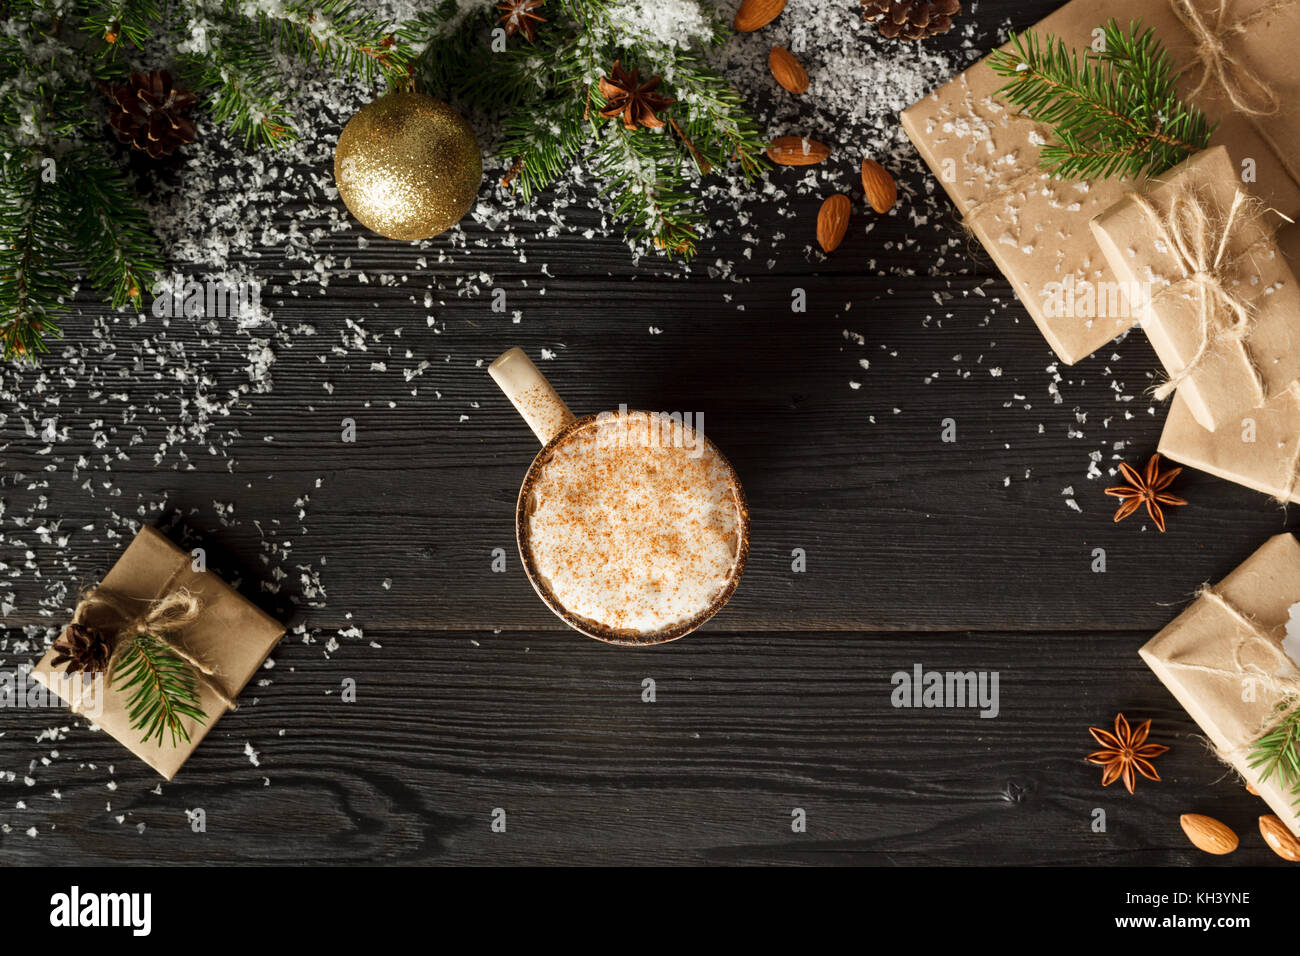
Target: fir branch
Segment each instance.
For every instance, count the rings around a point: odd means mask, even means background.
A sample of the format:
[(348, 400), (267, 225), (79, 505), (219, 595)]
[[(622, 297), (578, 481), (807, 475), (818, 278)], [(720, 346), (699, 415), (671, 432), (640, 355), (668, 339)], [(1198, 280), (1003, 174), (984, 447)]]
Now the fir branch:
[[(548, 20), (537, 27), (535, 43), (514, 39), (503, 50), (490, 39), (496, 17), (489, 0), (443, 0), (403, 28), (403, 40), (423, 50), (416, 67), (426, 89), (478, 112), (505, 113), (505, 135), (498, 152), (513, 162), (502, 184), (516, 187), (527, 202), (578, 163), (591, 164), (602, 179), (601, 192), (617, 216), (628, 221), (630, 233), (646, 237), (671, 254), (691, 255), (704, 218), (694, 191), (703, 175), (735, 166), (748, 179), (767, 168), (763, 153), (766, 143), (738, 93), (701, 58), (701, 50), (720, 41), (728, 32), (709, 3), (700, 2), (686, 35), (658, 36), (652, 0), (558, 0), (544, 9)], [(659, 91), (678, 100), (661, 115), (668, 128), (628, 130), (597, 115), (606, 105), (597, 85), (616, 59), (643, 76), (660, 75), (665, 79)]]
[(355, 0), (290, 0), (257, 14), (257, 27), (262, 38), (282, 52), (296, 56), (308, 64), (315, 62), (334, 73), (349, 78), (357, 76), (371, 84), (380, 74), (396, 80), (406, 77), (411, 52), (400, 44), (387, 22), (374, 14), (358, 10)]
[(106, 59), (114, 59), (127, 47), (141, 49), (153, 35), (164, 16), (159, 0), (111, 0), (106, 4), (93, 6), (87, 9), (81, 25), (82, 30), (89, 35), (103, 41), (99, 54)]
[(114, 308), (130, 304), (140, 309), (144, 293), (162, 267), (162, 254), (145, 212), (136, 199), (123, 172), (100, 156), (87, 152), (80, 157), (73, 172), (71, 201), (77, 209), (73, 238), (92, 285), (106, 294)]
[(182, 76), (200, 93), (205, 94), (213, 120), (228, 125), (232, 133), (243, 136), (245, 145), (273, 146), (297, 137), (290, 123), (290, 112), (281, 92), (280, 68), (273, 51), (262, 42), (254, 26), (235, 11), (228, 10), (220, 20), (223, 30), (209, 32), (206, 48), (199, 52), (183, 54), (180, 59)]
[(1011, 35), (1012, 50), (997, 50), (988, 60), (993, 71), (1009, 80), (997, 93), (1033, 119), (1051, 127), (1056, 141), (1043, 147), (1040, 164), (1059, 179), (1089, 179), (1123, 175), (1135, 179), (1144, 173), (1159, 174), (1207, 146), (1214, 128), (1199, 108), (1183, 103), (1176, 93), (1178, 74), (1173, 72), (1169, 55), (1150, 28), (1143, 31), (1139, 21), (1133, 21), (1125, 32), (1112, 18), (1103, 29), (1103, 52), (1074, 52), (1061, 39), (1032, 33)]
[(110, 680), (116, 690), (123, 693), (131, 692), (126, 704), (130, 726), (143, 733), (142, 742), (154, 741), (162, 747), (164, 734), (169, 734), (172, 746), (191, 740), (182, 718), (188, 717), (202, 724), (208, 719), (200, 707), (198, 680), (191, 665), (179, 655), (161, 638), (147, 633), (140, 633), (131, 638), (112, 661)]
[(698, 216), (693, 208), (692, 197), (680, 187), (680, 179), (668, 171), (679, 163), (673, 141), (664, 133), (644, 135), (642, 130), (628, 131), (619, 122), (611, 122), (599, 140), (594, 160), (596, 168), (605, 178), (600, 192), (611, 200), (616, 215), (630, 220), (636, 235), (649, 238), (656, 246), (672, 255), (676, 253), (689, 257), (695, 252)]
[(524, 200), (528, 202), (571, 168), (574, 156), (587, 144), (590, 131), (580, 103), (572, 100), (560, 100), (542, 110), (514, 113), (506, 119), (505, 136), (501, 149), (504, 155), (516, 157), (509, 179), (517, 185)]
[(62, 337), (55, 316), (64, 300), (76, 288), (76, 277), (68, 267), (62, 246), (60, 225), (68, 219), (62, 192), (37, 159), (22, 161), (12, 154), (0, 155), (0, 350), (6, 360), (16, 358), (34, 361), (38, 353), (47, 351), (45, 336)]
[(1247, 759), (1249, 768), (1259, 771), (1260, 782), (1265, 783), (1274, 777), (1296, 798), (1296, 803), (1300, 803), (1300, 701), (1289, 699), (1280, 704), (1278, 708), (1284, 715), (1280, 722), (1256, 741)]

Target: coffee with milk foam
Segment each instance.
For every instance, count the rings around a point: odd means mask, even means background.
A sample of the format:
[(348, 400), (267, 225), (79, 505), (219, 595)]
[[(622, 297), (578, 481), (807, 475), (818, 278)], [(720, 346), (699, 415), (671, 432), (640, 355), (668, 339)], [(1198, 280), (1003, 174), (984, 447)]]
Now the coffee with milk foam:
[(556, 601), (571, 614), (615, 632), (650, 636), (689, 621), (711, 608), (737, 572), (741, 542), (741, 508), (735, 475), (717, 450), (677, 416), (623, 410), (602, 415), (570, 432), (540, 461), (527, 505), (527, 543), (537, 575)]

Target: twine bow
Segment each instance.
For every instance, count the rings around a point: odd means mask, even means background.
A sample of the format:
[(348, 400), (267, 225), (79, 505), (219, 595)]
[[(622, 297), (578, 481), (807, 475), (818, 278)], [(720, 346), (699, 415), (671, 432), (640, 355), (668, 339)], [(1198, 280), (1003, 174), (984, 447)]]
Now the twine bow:
[(161, 596), (151, 601), (142, 601), (102, 587), (90, 589), (74, 609), (73, 622), (92, 626), (114, 636), (114, 652), (109, 667), (134, 636), (144, 633), (164, 640), (172, 651), (192, 668), (196, 676), (224, 705), (227, 710), (237, 710), (237, 705), (223, 690), (216, 679), (216, 670), (191, 654), (179, 641), (179, 634), (200, 617), (203, 608), (201, 600), (185, 587), (172, 589), (169, 585)]
[(1186, 379), (1192, 375), (1221, 339), (1239, 345), (1255, 392), (1255, 406), (1264, 404), (1268, 398), (1261, 373), (1251, 355), (1247, 343), (1252, 330), (1255, 311), (1254, 304), (1228, 286), (1232, 268), (1258, 245), (1272, 241), (1268, 231), (1241, 253), (1230, 258), (1226, 252), (1235, 230), (1259, 224), (1263, 208), (1237, 188), (1227, 213), (1223, 215), (1193, 187), (1181, 183), (1174, 188), (1167, 213), (1162, 214), (1145, 194), (1133, 192), (1127, 194), (1151, 221), (1170, 250), (1180, 274), (1152, 296), (1147, 305), (1160, 296), (1180, 288), (1190, 288), (1196, 297), (1199, 344), (1193, 356), (1170, 379), (1155, 389), (1155, 396), (1163, 401)]
[(1296, 0), (1274, 0), (1245, 17), (1229, 20), (1229, 0), (1219, 0), (1211, 12), (1201, 11), (1192, 0), (1170, 0), (1173, 12), (1195, 40), (1195, 52), (1202, 71), (1201, 79), (1188, 96), (1194, 100), (1212, 80), (1221, 89), (1236, 110), (1254, 117), (1270, 115), (1280, 110), (1280, 100), (1275, 91), (1227, 48), (1227, 41), (1234, 36), (1244, 33), (1254, 21), (1291, 5)]

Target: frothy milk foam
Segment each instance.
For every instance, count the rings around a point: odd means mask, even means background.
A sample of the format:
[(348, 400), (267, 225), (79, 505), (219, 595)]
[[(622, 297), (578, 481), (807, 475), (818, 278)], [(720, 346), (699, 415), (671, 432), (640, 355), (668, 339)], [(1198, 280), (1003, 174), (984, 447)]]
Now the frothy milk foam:
[(570, 434), (539, 467), (528, 504), (528, 544), (537, 573), (557, 601), (572, 614), (619, 631), (650, 635), (688, 620), (709, 608), (735, 574), (740, 544), (740, 512), (732, 470), (700, 434), (674, 416), (622, 411), (601, 416)]

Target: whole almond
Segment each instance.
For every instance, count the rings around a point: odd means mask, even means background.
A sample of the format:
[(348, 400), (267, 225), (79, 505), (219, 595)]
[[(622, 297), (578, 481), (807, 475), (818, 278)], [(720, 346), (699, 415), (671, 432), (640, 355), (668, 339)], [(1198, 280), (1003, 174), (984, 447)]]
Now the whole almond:
[(783, 10), (786, 5), (786, 0), (743, 0), (735, 16), (734, 27), (738, 32), (753, 32), (765, 26), (775, 19)]
[(1183, 814), (1180, 818), (1180, 824), (1191, 843), (1202, 851), (1217, 855), (1232, 853), (1238, 846), (1238, 837), (1227, 825), (1211, 817), (1198, 814)]
[(1269, 847), (1279, 856), (1291, 862), (1300, 862), (1300, 842), (1276, 815), (1260, 815), (1258, 823), (1261, 834)]
[(830, 156), (830, 148), (818, 142), (797, 136), (783, 136), (773, 140), (767, 151), (768, 158), (779, 165), (794, 166), (813, 165), (822, 162)]
[(802, 94), (808, 89), (810, 81), (806, 71), (790, 51), (780, 46), (773, 46), (769, 54), (769, 66), (773, 76), (782, 87), (794, 94)]
[(894, 205), (897, 199), (897, 185), (890, 173), (879, 163), (869, 158), (864, 158), (861, 167), (862, 182), (867, 201), (875, 211), (882, 214), (889, 211)]
[(817, 240), (825, 252), (832, 252), (840, 245), (846, 233), (851, 212), (851, 204), (849, 198), (842, 194), (836, 194), (829, 197), (823, 202), (818, 215), (816, 232)]

